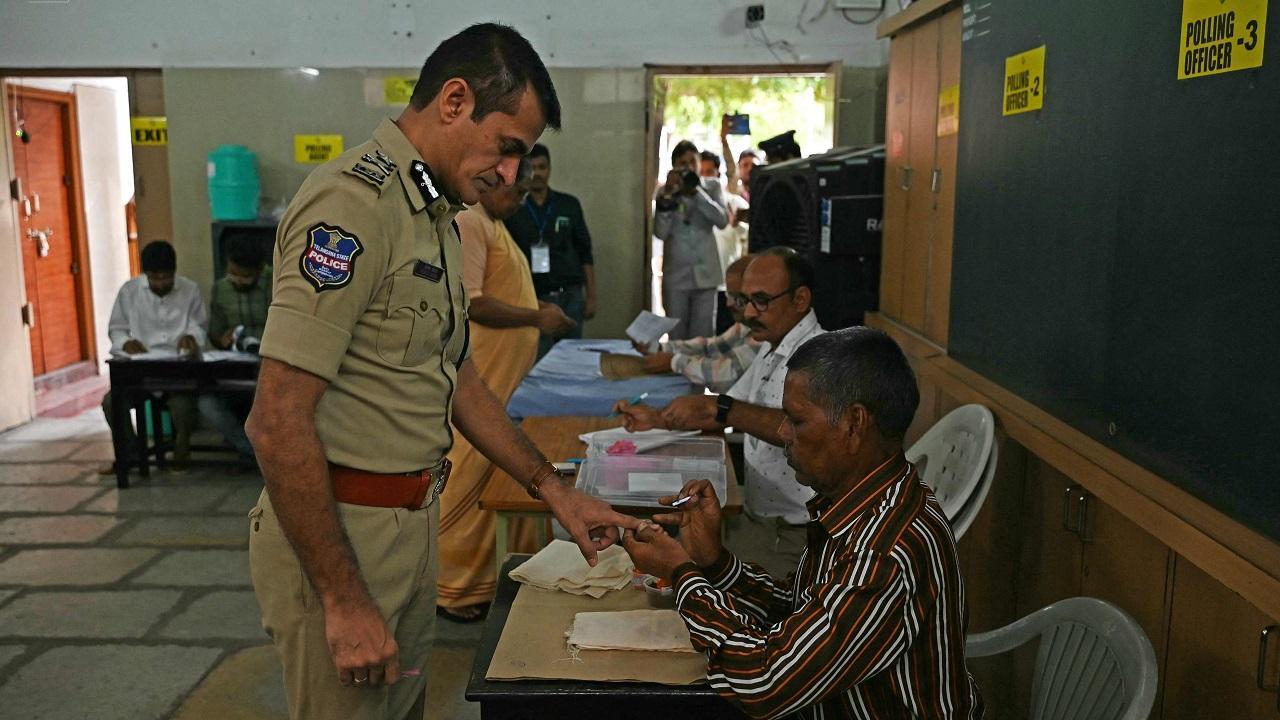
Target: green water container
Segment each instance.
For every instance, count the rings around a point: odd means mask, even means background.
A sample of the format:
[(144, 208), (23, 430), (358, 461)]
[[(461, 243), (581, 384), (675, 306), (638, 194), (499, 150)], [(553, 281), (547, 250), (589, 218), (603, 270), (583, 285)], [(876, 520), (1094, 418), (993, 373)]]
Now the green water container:
[(246, 147), (239, 145), (221, 145), (209, 154), (207, 167), (208, 183), (212, 220), (220, 221), (253, 220), (257, 218), (260, 184), (255, 165), (256, 155)]

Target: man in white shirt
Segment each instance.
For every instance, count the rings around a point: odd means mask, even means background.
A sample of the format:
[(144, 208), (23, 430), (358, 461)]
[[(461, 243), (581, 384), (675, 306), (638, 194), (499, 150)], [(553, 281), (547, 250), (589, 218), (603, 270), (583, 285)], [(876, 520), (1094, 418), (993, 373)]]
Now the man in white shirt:
[[(176, 274), (176, 254), (172, 245), (165, 241), (152, 241), (141, 252), (142, 274), (127, 281), (118, 292), (111, 314), (108, 327), (112, 355), (124, 356), (148, 353), (179, 355), (197, 355), (206, 341), (207, 314), (198, 286), (192, 280)], [(191, 430), (195, 419), (195, 405), (192, 395), (172, 394), (167, 399), (175, 436), (173, 459), (175, 471), (183, 469), (189, 459)], [(103, 399), (103, 408), (110, 422), (112, 397), (110, 392)], [(98, 471), (103, 474), (114, 473), (114, 466), (108, 466)], [(135, 447), (132, 428), (127, 428), (130, 435), (128, 447)], [(129, 462), (130, 458), (117, 458), (117, 462)]]
[(762, 562), (769, 569), (782, 568), (782, 575), (793, 569), (805, 544), (806, 503), (814, 493), (795, 481), (794, 471), (788, 464), (778, 431), (784, 416), (781, 407), (787, 360), (800, 345), (823, 332), (811, 307), (813, 270), (809, 262), (789, 248), (774, 247), (756, 256), (743, 275), (742, 290), (748, 301), (743, 314), (743, 323), (751, 329), (751, 337), (763, 343), (747, 371), (725, 395), (684, 395), (662, 410), (620, 401), (613, 409), (623, 415), (627, 430), (658, 428), (689, 430), (720, 430), (729, 425), (746, 434), (744, 453), (746, 527), (729, 537), (735, 551)]

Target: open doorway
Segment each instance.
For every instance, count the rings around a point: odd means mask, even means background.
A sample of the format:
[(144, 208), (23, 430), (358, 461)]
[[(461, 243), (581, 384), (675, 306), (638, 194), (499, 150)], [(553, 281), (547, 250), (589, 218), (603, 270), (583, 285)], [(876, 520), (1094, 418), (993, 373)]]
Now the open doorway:
[[(662, 296), (663, 241), (653, 235), (653, 198), (656, 189), (671, 168), (671, 150), (682, 140), (692, 141), (700, 151), (707, 150), (720, 157), (720, 185), (725, 188), (728, 172), (745, 149), (758, 149), (758, 142), (791, 130), (804, 155), (826, 152), (834, 146), (838, 107), (836, 101), (840, 68), (838, 63), (830, 65), (747, 67), (691, 67), (651, 66), (647, 68), (647, 92), (645, 212), (647, 245), (645, 270), (649, 292), (649, 308), (663, 315)], [(746, 223), (734, 222), (730, 228), (716, 233), (722, 268), (746, 250)], [(727, 151), (721, 138), (721, 121), (723, 114), (743, 114), (749, 117), (749, 133), (727, 135)], [(741, 208), (749, 204), (738, 198), (729, 200)]]
[(74, 414), (99, 402), (108, 380), (100, 371), (110, 345), (107, 328), (115, 292), (130, 275), (129, 205), (134, 195), (134, 174), (129, 135), (129, 83), (125, 77), (35, 77), (9, 76), (0, 80), (10, 138), (7, 161), (12, 175), (16, 207), (16, 256), (21, 267), (23, 319), (26, 325), (36, 414)]

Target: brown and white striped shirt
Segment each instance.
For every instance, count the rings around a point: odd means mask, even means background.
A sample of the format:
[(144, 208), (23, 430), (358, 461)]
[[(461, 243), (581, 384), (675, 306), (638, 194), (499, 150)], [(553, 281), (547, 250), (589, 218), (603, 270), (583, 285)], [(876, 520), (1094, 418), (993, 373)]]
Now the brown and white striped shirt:
[(954, 540), (947, 521), (930, 490), (919, 479), (913, 466), (898, 452), (843, 496), (832, 500), (819, 496), (810, 502), (809, 543), (788, 590), (759, 569), (728, 555), (704, 573), (688, 563), (675, 571), (678, 605), (696, 647), (708, 655), (708, 680), (717, 691), (752, 717), (795, 717), (829, 720), (848, 718), (982, 718), (984, 704), (965, 665), (964, 648), (967, 612)]

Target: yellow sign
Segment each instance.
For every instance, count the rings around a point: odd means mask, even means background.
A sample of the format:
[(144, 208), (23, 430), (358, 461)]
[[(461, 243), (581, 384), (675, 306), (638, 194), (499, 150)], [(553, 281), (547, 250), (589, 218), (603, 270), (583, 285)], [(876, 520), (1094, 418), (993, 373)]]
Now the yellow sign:
[(1182, 22), (1180, 26), (1180, 53), (1177, 78), (1181, 80), (1262, 66), (1267, 0), (1183, 0)]
[(387, 76), (383, 81), (385, 103), (389, 105), (408, 105), (418, 78), (417, 77), (399, 76)]
[(958, 132), (959, 114), (960, 90), (959, 85), (955, 85), (942, 89), (939, 93), (937, 119), (937, 138), (956, 134)]
[(294, 140), (295, 161), (299, 163), (317, 164), (327, 162), (335, 158), (342, 153), (344, 148), (342, 135), (295, 135)]
[(1042, 109), (1045, 90), (1044, 65), (1046, 49), (1043, 45), (1029, 51), (1006, 58), (1005, 67), (1003, 102), (1003, 115), (1007, 116)]
[(167, 146), (167, 118), (162, 116), (135, 116), (130, 118), (132, 141), (133, 145), (142, 146)]

